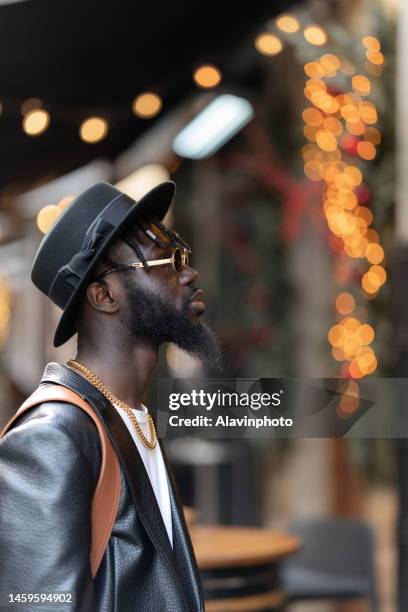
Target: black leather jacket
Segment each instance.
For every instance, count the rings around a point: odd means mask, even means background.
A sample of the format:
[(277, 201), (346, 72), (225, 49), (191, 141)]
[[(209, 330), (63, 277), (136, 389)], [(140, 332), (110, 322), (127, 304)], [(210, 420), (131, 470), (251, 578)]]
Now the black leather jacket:
[(39, 593), (54, 591), (74, 591), (77, 603), (61, 606), (0, 606), (0, 610), (100, 612), (202, 612), (204, 608), (197, 567), (172, 476), (168, 465), (174, 543), (172, 548), (144, 464), (125, 425), (115, 409), (94, 386), (77, 373), (57, 363), (50, 363), (46, 368), (41, 382), (62, 384), (76, 391), (93, 406), (103, 421), (120, 460), (121, 470), (121, 493), (118, 513), (106, 551), (95, 579), (91, 577), (89, 559), (91, 524), (91, 504), (100, 468), (101, 455), (99, 437), (95, 425), (87, 415), (77, 407), (61, 402), (44, 403), (24, 413), (0, 442), (0, 592), (4, 598), (8, 592)]

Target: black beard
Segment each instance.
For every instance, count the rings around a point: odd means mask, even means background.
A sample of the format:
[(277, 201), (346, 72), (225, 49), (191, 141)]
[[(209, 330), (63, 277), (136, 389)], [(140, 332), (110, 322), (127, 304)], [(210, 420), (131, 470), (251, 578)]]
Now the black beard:
[(222, 355), (219, 343), (214, 333), (207, 324), (201, 322), (193, 323), (188, 314), (188, 308), (191, 296), (185, 298), (182, 312), (177, 311), (173, 304), (164, 300), (160, 294), (153, 294), (135, 286), (131, 281), (125, 281), (125, 287), (127, 295), (128, 307), (124, 322), (129, 334), (134, 338), (157, 345), (167, 342), (173, 343), (210, 367), (214, 367), (218, 372), (222, 371)]

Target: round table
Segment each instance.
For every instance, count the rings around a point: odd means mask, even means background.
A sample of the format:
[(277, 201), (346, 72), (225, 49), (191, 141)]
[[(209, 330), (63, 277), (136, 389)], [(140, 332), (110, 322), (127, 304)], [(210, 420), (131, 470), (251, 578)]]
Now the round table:
[(202, 580), (206, 605), (206, 612), (230, 612), (272, 610), (280, 610), (286, 599), (285, 593), (281, 587), (279, 576), (279, 563), (286, 557), (296, 552), (301, 546), (300, 540), (292, 535), (268, 529), (240, 527), (212, 526), (196, 524), (189, 528)]

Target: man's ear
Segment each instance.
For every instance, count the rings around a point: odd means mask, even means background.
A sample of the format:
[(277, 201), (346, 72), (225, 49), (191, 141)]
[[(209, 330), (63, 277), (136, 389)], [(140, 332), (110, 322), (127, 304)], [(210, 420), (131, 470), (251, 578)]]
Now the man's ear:
[(116, 293), (111, 285), (103, 281), (101, 282), (96, 281), (89, 284), (86, 290), (86, 298), (90, 305), (95, 309), (102, 312), (113, 314), (119, 310), (119, 304)]

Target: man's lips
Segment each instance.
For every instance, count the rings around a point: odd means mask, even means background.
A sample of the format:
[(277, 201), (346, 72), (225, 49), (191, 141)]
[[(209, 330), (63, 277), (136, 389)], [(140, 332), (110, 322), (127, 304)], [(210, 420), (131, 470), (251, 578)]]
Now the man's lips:
[(206, 307), (205, 303), (203, 300), (203, 291), (201, 290), (197, 290), (193, 295), (191, 299), (190, 298), (190, 303), (192, 308), (195, 312), (197, 314), (201, 314), (205, 311)]

